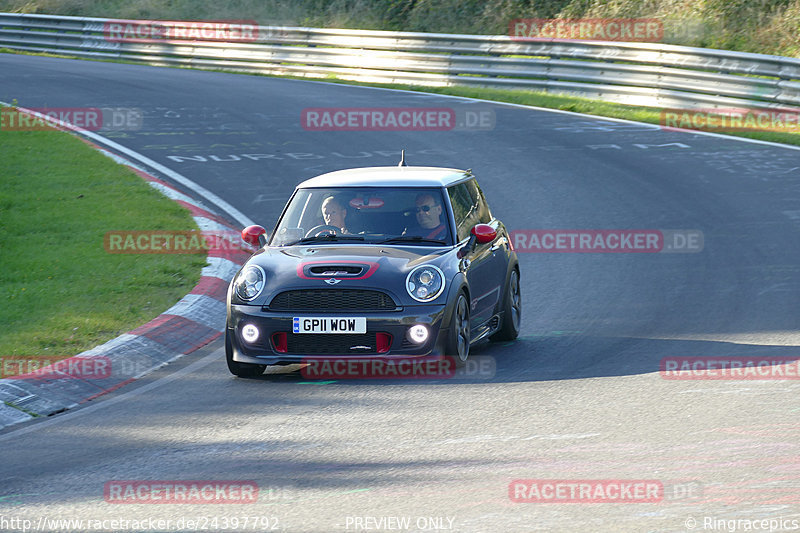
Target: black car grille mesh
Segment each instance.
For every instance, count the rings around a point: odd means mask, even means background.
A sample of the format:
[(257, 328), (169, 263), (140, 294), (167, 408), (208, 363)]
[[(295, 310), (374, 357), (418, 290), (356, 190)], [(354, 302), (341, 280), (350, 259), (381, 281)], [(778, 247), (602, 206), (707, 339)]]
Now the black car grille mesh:
[(308, 311), (323, 310), (368, 311), (395, 310), (397, 306), (391, 297), (384, 293), (378, 291), (354, 289), (307, 289), (303, 290), (284, 291), (275, 296), (269, 306), (269, 310), (277, 311)]
[(288, 335), (287, 343), (288, 353), (295, 355), (365, 355), (376, 354), (377, 350), (375, 332), (365, 334), (332, 334)]

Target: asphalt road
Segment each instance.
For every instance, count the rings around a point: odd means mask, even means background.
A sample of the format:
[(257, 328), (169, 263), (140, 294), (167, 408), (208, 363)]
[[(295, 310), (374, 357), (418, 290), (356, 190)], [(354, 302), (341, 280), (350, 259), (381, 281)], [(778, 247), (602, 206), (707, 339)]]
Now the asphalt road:
[[(494, 212), (512, 229), (688, 229), (702, 231), (705, 246), (700, 252), (643, 254), (520, 253), (524, 307), (522, 335), (516, 343), (479, 345), (472, 354), (497, 370), (490, 375), (477, 372), (449, 380), (306, 382), (298, 372), (281, 372), (253, 380), (234, 379), (227, 371), (220, 341), (84, 408), (0, 432), (0, 531), (18, 531), (27, 519), (41, 530), (109, 531), (242, 530), (276, 530), (292, 532), (398, 531), (513, 532), (534, 531), (744, 531), (744, 520), (776, 520), (774, 531), (800, 530), (800, 388), (797, 380), (670, 380), (658, 373), (662, 358), (689, 356), (736, 357), (800, 357), (800, 152), (793, 149), (514, 106), (474, 104), (438, 96), (250, 76), (0, 54), (0, 100), (28, 107), (131, 107), (144, 112), (141, 130), (110, 132), (105, 136), (193, 180), (269, 229), (296, 183), (323, 172), (355, 166), (394, 165), (405, 147), (409, 164), (473, 168)], [(434, 132), (310, 132), (300, 126), (301, 110), (311, 107), (419, 107), (493, 110), (494, 129)], [(104, 484), (116, 480), (247, 480), (259, 485), (258, 502), (240, 504), (117, 504), (104, 501)], [(652, 480), (666, 488), (659, 502), (591, 503), (513, 502), (508, 485), (517, 480)], [(83, 525), (44, 528), (47, 519), (83, 519)], [(116, 524), (113, 519), (153, 522)]]

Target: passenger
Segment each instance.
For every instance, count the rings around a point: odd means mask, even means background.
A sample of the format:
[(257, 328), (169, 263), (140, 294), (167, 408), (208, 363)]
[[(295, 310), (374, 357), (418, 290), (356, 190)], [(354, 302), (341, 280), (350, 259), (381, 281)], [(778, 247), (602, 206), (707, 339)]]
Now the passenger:
[(347, 233), (346, 222), (347, 210), (341, 202), (332, 196), (324, 200), (321, 207), (322, 214), (325, 224), (339, 228), (342, 233)]
[(406, 230), (405, 234), (412, 235), (418, 235), (426, 239), (443, 240), (447, 239), (448, 232), (447, 227), (442, 220), (442, 207), (431, 194), (423, 193), (416, 197), (415, 204), (416, 220), (418, 227), (413, 227)]

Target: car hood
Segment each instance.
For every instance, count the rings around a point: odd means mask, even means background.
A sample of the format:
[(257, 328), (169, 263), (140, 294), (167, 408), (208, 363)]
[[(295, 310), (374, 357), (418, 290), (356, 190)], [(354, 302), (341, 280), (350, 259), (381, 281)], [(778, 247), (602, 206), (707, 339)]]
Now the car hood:
[(338, 289), (378, 289), (388, 292), (402, 305), (420, 304), (410, 298), (405, 290), (405, 280), (410, 270), (421, 264), (433, 264), (445, 270), (446, 256), (453, 251), (453, 247), (403, 246), (392, 245), (347, 245), (267, 247), (255, 253), (245, 265), (255, 264), (264, 269), (267, 278), (262, 292), (250, 305), (263, 305), (269, 303), (276, 294), (285, 290), (298, 289), (317, 289), (334, 287)]

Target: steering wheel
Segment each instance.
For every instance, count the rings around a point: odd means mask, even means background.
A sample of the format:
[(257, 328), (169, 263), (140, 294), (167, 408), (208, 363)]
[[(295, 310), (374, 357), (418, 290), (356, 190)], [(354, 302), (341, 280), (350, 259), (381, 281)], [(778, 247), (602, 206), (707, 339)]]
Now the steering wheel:
[(305, 236), (307, 237), (320, 235), (326, 232), (330, 232), (336, 235), (342, 232), (341, 228), (331, 225), (323, 224), (312, 228), (307, 232)]

